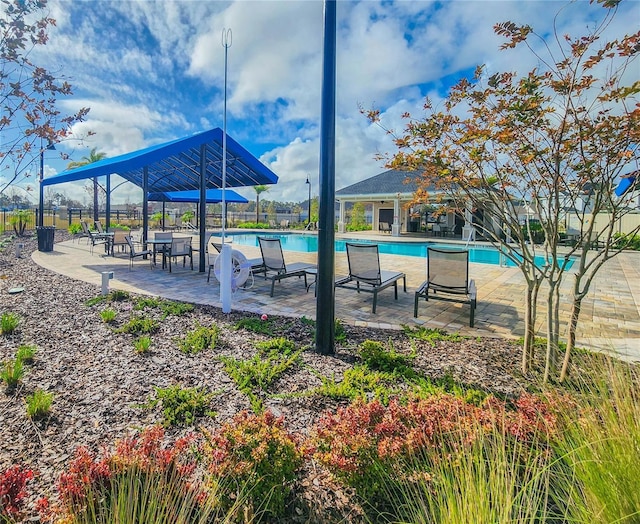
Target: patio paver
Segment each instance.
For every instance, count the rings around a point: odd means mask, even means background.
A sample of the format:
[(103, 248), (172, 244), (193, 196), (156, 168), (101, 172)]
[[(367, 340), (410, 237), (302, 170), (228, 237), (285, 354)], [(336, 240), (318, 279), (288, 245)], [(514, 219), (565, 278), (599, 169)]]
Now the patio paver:
[[(425, 277), (425, 261), (416, 257), (380, 254), (381, 268), (405, 272), (407, 276), (407, 294), (399, 290), (398, 301), (394, 301), (392, 288), (379, 293), (377, 314), (371, 314), (372, 294), (337, 288), (335, 314), (344, 322), (364, 327), (401, 329), (401, 325), (435, 327), (471, 336), (518, 337), (523, 334), (524, 279), (518, 269), (470, 262), (470, 277), (475, 279), (478, 291), (478, 304), (474, 328), (468, 328), (468, 305), (438, 301), (421, 302), (418, 319), (413, 318), (413, 293)], [(39, 265), (55, 272), (100, 286), (102, 271), (114, 271), (114, 278), (110, 282), (111, 288), (220, 307), (219, 284), (212, 275), (210, 284), (206, 282), (206, 272), (193, 271), (178, 264), (172, 273), (158, 268), (151, 270), (146, 262), (136, 261), (130, 272), (128, 256), (103, 256), (96, 251), (92, 256), (84, 240), (56, 243), (53, 252), (34, 252), (32, 258)], [(583, 303), (577, 340), (577, 346), (618, 353), (622, 358), (640, 361), (640, 252), (628, 252), (610, 260), (600, 271)], [(240, 289), (233, 295), (232, 310), (263, 314), (315, 318), (316, 303), (312, 287), (307, 294), (302, 279), (290, 278), (276, 284), (273, 298), (269, 297), (270, 282), (258, 275), (248, 289)], [(286, 263), (298, 261), (316, 263), (316, 254), (285, 251)], [(336, 253), (336, 275), (347, 274), (346, 253)], [(543, 337), (545, 329), (544, 304), (540, 305), (537, 329)], [(240, 250), (249, 258), (260, 257), (259, 248), (240, 246)], [(569, 274), (563, 284), (561, 296), (571, 297), (572, 280)], [(568, 319), (570, 299), (561, 304), (561, 318)], [(543, 289), (540, 294), (541, 300), (545, 294)]]

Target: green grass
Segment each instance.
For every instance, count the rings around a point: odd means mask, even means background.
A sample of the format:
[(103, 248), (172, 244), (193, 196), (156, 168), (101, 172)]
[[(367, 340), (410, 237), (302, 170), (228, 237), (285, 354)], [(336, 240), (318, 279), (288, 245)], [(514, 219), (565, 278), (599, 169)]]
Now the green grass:
[(1, 334), (6, 335), (12, 334), (17, 328), (19, 324), (21, 319), (17, 314), (10, 312), (3, 312), (0, 316), (0, 330)]
[(15, 388), (24, 375), (23, 361), (19, 359), (10, 359), (4, 362), (2, 370), (0, 372), (0, 379), (6, 383), (7, 388), (11, 389)]
[(433, 344), (437, 341), (443, 341), (458, 342), (464, 340), (464, 337), (457, 333), (448, 333), (444, 330), (437, 328), (427, 328), (423, 326), (412, 328), (406, 325), (402, 325), (402, 329), (406, 336), (413, 339), (423, 340)]
[(37, 347), (34, 345), (23, 345), (25, 344), (19, 346), (15, 356), (16, 360), (19, 360), (24, 363), (29, 363), (33, 362), (35, 355), (37, 351)]
[(43, 418), (49, 414), (52, 402), (54, 397), (53, 393), (48, 393), (38, 388), (33, 394), (26, 397), (26, 404), (27, 414), (29, 418), (34, 419)]
[(150, 337), (144, 334), (134, 341), (134, 351), (138, 354), (149, 353), (152, 341)]
[(167, 388), (154, 387), (156, 394), (155, 398), (148, 401), (143, 407), (152, 409), (161, 404), (163, 413), (163, 425), (166, 427), (176, 425), (193, 425), (198, 417), (209, 416), (215, 416), (215, 413), (209, 409), (210, 403), (215, 394), (206, 392), (201, 388), (184, 388), (179, 385), (174, 385)]
[(159, 328), (158, 322), (150, 318), (136, 316), (131, 318), (129, 321), (122, 325), (120, 329), (114, 330), (118, 333), (126, 333), (136, 335), (150, 334), (156, 332)]

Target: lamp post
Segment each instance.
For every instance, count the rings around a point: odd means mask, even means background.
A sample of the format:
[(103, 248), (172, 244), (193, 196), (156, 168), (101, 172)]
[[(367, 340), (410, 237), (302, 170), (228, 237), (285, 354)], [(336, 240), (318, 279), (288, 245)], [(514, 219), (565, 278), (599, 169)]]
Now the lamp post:
[(308, 224), (310, 224), (311, 212), (311, 184), (309, 179), (309, 175), (307, 175), (306, 183), (308, 186)]
[(55, 150), (55, 146), (50, 140), (46, 148), (41, 147), (40, 154), (40, 172), (39, 176), (40, 186), (39, 198), (38, 219), (38, 224), (41, 228), (43, 226), (44, 206), (44, 191), (42, 186), (44, 175), (44, 154), (45, 150)]

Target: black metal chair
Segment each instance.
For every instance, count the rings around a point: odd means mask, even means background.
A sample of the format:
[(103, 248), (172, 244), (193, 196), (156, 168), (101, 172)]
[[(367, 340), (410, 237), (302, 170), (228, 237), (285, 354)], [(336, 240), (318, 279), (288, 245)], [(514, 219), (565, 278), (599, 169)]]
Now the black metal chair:
[(395, 294), (395, 301), (398, 297), (397, 281), (403, 279), (403, 289), (406, 293), (406, 277), (405, 273), (385, 270), (380, 269), (378, 244), (359, 244), (346, 242), (346, 248), (349, 270), (349, 276), (340, 279), (335, 282), (336, 287), (340, 287), (372, 293), (373, 297), (372, 313), (376, 313), (378, 292), (393, 285)]
[(429, 291), (433, 292), (431, 298), (441, 300), (466, 303), (470, 304), (470, 327), (474, 327), (474, 319), (477, 302), (477, 294), (474, 280), (469, 280), (469, 250), (460, 250), (427, 248), (427, 280), (421, 284), (414, 297), (414, 317), (418, 317), (418, 304), (421, 297), (429, 301)]
[(270, 296), (273, 298), (275, 282), (287, 278), (296, 276), (300, 277), (304, 277), (305, 289), (307, 286), (307, 269), (317, 267), (313, 264), (299, 262), (287, 265), (285, 263), (280, 240), (279, 238), (272, 238), (258, 237), (260, 247), (262, 256), (262, 266), (254, 272), (257, 273), (264, 273), (265, 279), (270, 278), (272, 282)]
[[(129, 262), (130, 260), (129, 268), (131, 272), (133, 266), (133, 262), (135, 258), (147, 256), (150, 262), (151, 269), (153, 269), (154, 262), (153, 261), (153, 251), (148, 249), (136, 250), (135, 243), (129, 235), (125, 235), (125, 240), (129, 248)], [(146, 246), (142, 246), (143, 248)]]

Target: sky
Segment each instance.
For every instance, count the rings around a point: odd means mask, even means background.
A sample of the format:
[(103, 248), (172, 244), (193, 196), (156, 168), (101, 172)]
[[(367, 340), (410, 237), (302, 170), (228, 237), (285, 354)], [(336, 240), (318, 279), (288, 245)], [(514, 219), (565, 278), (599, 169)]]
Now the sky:
[[(224, 49), (222, 45), (222, 29), (231, 28), (232, 41), (228, 49), (227, 132), (279, 176), (279, 182), (260, 198), (303, 203), (308, 195), (307, 176), (314, 196), (318, 194), (322, 60), (323, 2), (314, 0), (208, 1), (48, 0), (49, 15), (57, 21), (47, 45), (35, 51), (31, 58), (72, 83), (74, 95), (57, 101), (59, 109), (70, 114), (85, 106), (91, 109), (85, 121), (74, 126), (74, 136), (92, 135), (80, 145), (69, 139), (45, 154), (45, 178), (65, 170), (67, 162), (59, 159), (59, 152), (70, 154), (70, 160), (81, 160), (93, 147), (111, 157), (215, 127), (223, 127)], [(503, 40), (494, 34), (493, 25), (505, 21), (531, 25), (537, 33), (550, 38), (556, 25), (558, 34), (584, 35), (604, 10), (586, 0), (571, 3), (549, 0), (350, 1), (337, 1), (336, 190), (386, 170), (375, 154), (395, 152), (391, 136), (382, 128), (367, 121), (360, 109), (378, 108), (385, 128), (402, 131), (404, 111), (420, 117), (426, 95), (436, 102), (445, 97), (449, 87), (462, 77), (470, 77), (477, 65), (485, 64), (488, 72), (515, 70), (523, 73), (537, 65), (531, 52), (498, 50)], [(609, 30), (616, 35), (635, 32), (640, 24), (640, 1), (624, 0)], [(112, 203), (141, 202), (141, 189), (125, 183), (113, 193)], [(89, 203), (91, 197), (77, 183), (58, 186), (70, 196)], [(250, 188), (238, 191), (249, 198), (256, 193)]]

